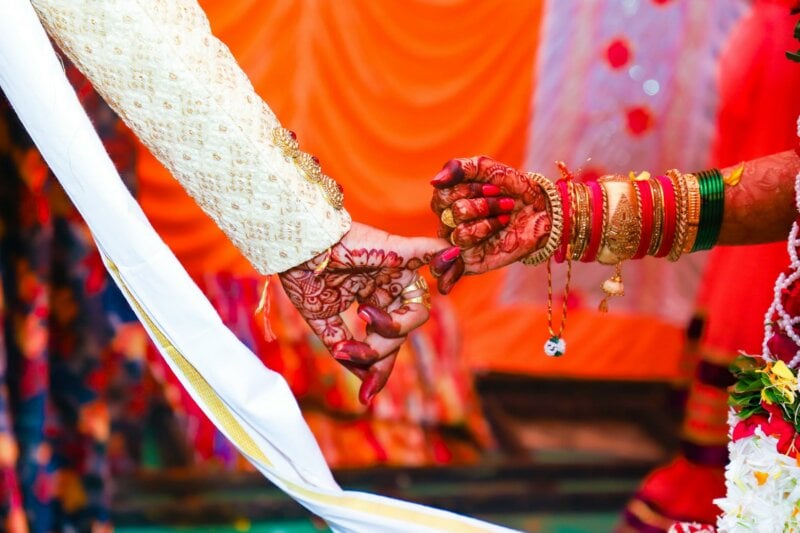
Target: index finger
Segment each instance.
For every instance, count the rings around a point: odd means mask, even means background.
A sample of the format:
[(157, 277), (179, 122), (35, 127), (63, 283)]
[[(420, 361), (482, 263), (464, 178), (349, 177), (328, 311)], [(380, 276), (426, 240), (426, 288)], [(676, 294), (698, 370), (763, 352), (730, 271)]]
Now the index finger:
[(472, 158), (464, 158), (454, 159), (446, 163), (444, 167), (433, 179), (431, 183), (435, 188), (440, 189), (451, 187), (456, 184), (464, 182), (476, 182), (492, 184), (500, 188), (503, 195), (520, 197), (531, 191), (532, 184), (523, 173), (508, 165), (499, 162), (487, 156), (477, 156)]

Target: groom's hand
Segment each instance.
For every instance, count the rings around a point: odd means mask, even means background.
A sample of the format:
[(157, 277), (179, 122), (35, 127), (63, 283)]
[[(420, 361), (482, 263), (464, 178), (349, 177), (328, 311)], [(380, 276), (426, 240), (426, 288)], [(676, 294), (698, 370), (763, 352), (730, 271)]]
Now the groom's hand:
[[(448, 243), (439, 239), (398, 237), (354, 221), (349, 232), (327, 252), (281, 274), (280, 278), (286, 293), (316, 334), (337, 360), (362, 380), (359, 398), (365, 405), (384, 386), (393, 367), (399, 348), (409, 333), (428, 319), (430, 296), (416, 269), (428, 263), (436, 252), (449, 247)], [(355, 340), (340, 315), (354, 303), (359, 303), (358, 316), (367, 323), (367, 336), (361, 341)]]
[(431, 261), (431, 271), (438, 279), (440, 293), (447, 294), (463, 274), (477, 274), (503, 267), (528, 255), (543, 245), (550, 230), (550, 219), (546, 210), (546, 197), (543, 191), (522, 172), (484, 156), (470, 158), (452, 159), (430, 182), (435, 188), (431, 204), (432, 210), (440, 217), (439, 236), (448, 239), (462, 250), (460, 255), (448, 250), (437, 253)]

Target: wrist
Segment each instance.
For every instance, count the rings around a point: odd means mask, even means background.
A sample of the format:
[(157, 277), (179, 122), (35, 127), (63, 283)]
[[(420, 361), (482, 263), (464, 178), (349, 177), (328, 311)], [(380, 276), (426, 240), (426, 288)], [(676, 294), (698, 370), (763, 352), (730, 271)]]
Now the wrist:
[(527, 173), (528, 180), (540, 188), (546, 200), (545, 213), (549, 220), (542, 216), (536, 221), (549, 222), (550, 230), (543, 246), (521, 259), (522, 264), (533, 266), (546, 262), (556, 251), (561, 244), (561, 238), (564, 231), (564, 213), (561, 195), (556, 185), (540, 174), (532, 173)]

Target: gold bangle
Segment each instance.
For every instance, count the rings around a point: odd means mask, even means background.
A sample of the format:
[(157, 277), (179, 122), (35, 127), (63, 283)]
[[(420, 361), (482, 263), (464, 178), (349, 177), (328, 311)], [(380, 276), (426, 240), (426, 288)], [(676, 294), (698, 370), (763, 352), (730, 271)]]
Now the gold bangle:
[(667, 256), (670, 261), (677, 261), (682, 254), (686, 238), (688, 222), (688, 200), (686, 180), (682, 174), (676, 170), (669, 170), (667, 175), (673, 183), (676, 191), (676, 198), (677, 218), (676, 225), (675, 240), (671, 249)]
[(577, 231), (577, 208), (575, 187), (575, 183), (573, 179), (569, 179), (567, 182), (568, 197), (570, 202), (570, 235), (568, 236), (567, 257), (571, 257), (571, 246), (574, 241)]
[(683, 253), (689, 253), (693, 248), (698, 234), (700, 217), (701, 205), (700, 187), (697, 176), (687, 173), (684, 177), (686, 181), (687, 191), (687, 201), (688, 205), (687, 214), (687, 231), (686, 240), (683, 247)]
[(600, 242), (598, 252), (598, 258), (606, 244), (606, 233), (608, 228), (609, 206), (607, 191), (605, 187), (604, 188), (600, 182), (600, 188), (602, 200), (602, 215), (601, 228), (599, 228), (600, 234)]
[(600, 249), (597, 256), (597, 263), (612, 265), (629, 258), (636, 252), (640, 232), (638, 219), (635, 207), (631, 201), (633, 194), (631, 190), (634, 186), (629, 178), (621, 176), (609, 176), (599, 179), (604, 205), (604, 221)]
[(653, 231), (649, 247), (647, 253), (649, 255), (655, 255), (660, 247), (663, 236), (664, 213), (663, 192), (660, 181), (656, 179), (650, 180), (653, 199), (654, 218), (653, 227)]
[(578, 261), (584, 253), (589, 240), (590, 225), (589, 223), (591, 215), (588, 197), (588, 191), (587, 186), (583, 184), (575, 183), (575, 193), (577, 221), (578, 230), (572, 243), (572, 259)]
[(529, 179), (542, 188), (547, 198), (550, 209), (549, 215), (551, 220), (551, 230), (547, 241), (544, 246), (527, 256), (521, 259), (522, 263), (529, 266), (533, 266), (541, 264), (548, 260), (554, 253), (560, 243), (561, 237), (563, 230), (563, 207), (561, 203), (560, 195), (556, 186), (541, 174), (528, 172), (526, 175)]
[(643, 210), (642, 197), (640, 189), (635, 183), (636, 179), (632, 177), (631, 181), (636, 199), (637, 204), (636, 213), (637, 219), (638, 239), (635, 248), (631, 257), (635, 254), (641, 244), (641, 241), (646, 237), (642, 235), (643, 229)]

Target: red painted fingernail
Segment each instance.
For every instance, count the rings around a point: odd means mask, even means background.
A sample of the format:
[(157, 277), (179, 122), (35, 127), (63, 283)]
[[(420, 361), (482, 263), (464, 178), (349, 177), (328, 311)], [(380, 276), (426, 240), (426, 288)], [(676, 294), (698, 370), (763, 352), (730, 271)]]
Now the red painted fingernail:
[(368, 324), (372, 324), (372, 318), (369, 313), (366, 312), (366, 311), (362, 309), (358, 311), (358, 315), (362, 320)]
[(459, 247), (452, 247), (442, 252), (441, 257), (442, 261), (447, 262), (451, 262), (457, 258), (460, 255), (461, 251)]
[(377, 392), (376, 387), (377, 389), (378, 375), (375, 373), (370, 373), (364, 380), (359, 392), (359, 399), (363, 405), (367, 405), (371, 402)]
[(484, 184), (482, 187), (482, 192), (484, 196), (495, 196), (499, 195), (501, 191), (499, 187), (491, 184)]
[(500, 224), (504, 226), (508, 224), (510, 221), (510, 215), (504, 214), (505, 215), (500, 215), (496, 218)]
[(333, 355), (334, 358), (341, 361), (346, 361), (350, 362), (353, 361), (352, 357), (348, 354), (344, 352), (334, 352)]
[(513, 209), (515, 205), (515, 201), (511, 198), (501, 198), (498, 202), (500, 208), (504, 210), (511, 210)]
[(436, 185), (446, 181), (450, 176), (450, 172), (448, 168), (444, 168), (436, 174), (430, 182), (431, 185)]

